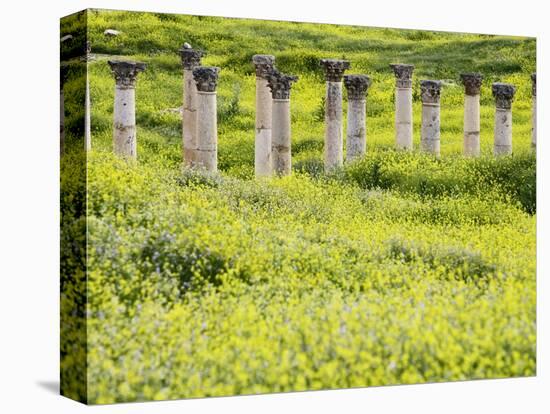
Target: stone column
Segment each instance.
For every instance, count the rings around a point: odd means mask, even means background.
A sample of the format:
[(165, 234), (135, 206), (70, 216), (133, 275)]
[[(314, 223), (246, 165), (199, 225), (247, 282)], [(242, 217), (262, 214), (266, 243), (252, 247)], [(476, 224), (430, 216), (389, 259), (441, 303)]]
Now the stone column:
[(201, 65), (201, 57), (205, 54), (200, 50), (195, 50), (186, 42), (179, 51), (183, 68), (183, 97), (182, 120), (182, 133), (183, 155), (184, 165), (192, 168), (195, 164), (196, 154), (198, 150), (198, 145), (196, 133), (197, 123), (197, 89), (195, 81), (193, 77), (193, 69)]
[(65, 108), (64, 89), (64, 85), (67, 79), (68, 69), (66, 65), (61, 65), (60, 70), (60, 155), (64, 154), (65, 148)]
[(496, 107), (495, 117), (494, 138), (494, 155), (504, 155), (512, 153), (512, 113), (511, 108), (513, 99), (515, 92), (515, 88), (512, 84), (498, 83), (493, 83), (492, 88), (493, 96), (495, 97)]
[(414, 66), (407, 64), (392, 64), (389, 66), (393, 69), (396, 79), (395, 104), (395, 122), (396, 144), (397, 149), (412, 150), (413, 146), (413, 118), (412, 95), (412, 77)]
[(441, 82), (436, 80), (423, 80), (420, 82), (421, 88), (422, 112), (421, 141), (421, 150), (435, 155), (439, 158), (440, 152), (440, 102)]
[(272, 141), (271, 137), (272, 123), (272, 97), (268, 85), (268, 75), (274, 70), (274, 56), (268, 55), (254, 55), (252, 59), (256, 72), (256, 106), (255, 129), (255, 172), (256, 176), (269, 176), (272, 172)]
[(480, 91), (483, 78), (482, 74), (478, 73), (462, 73), (460, 76), (465, 89), (464, 112), (463, 152), (465, 156), (479, 157), (480, 153)]
[(324, 154), (325, 170), (329, 171), (342, 165), (343, 163), (343, 134), (342, 111), (342, 78), (345, 70), (351, 67), (348, 60), (326, 59), (322, 59), (319, 64), (325, 69), (326, 87), (325, 116), (325, 133)]
[(366, 97), (371, 81), (367, 75), (344, 75), (344, 84), (347, 90), (348, 96), (347, 126), (346, 147), (346, 161), (350, 162), (354, 159), (363, 156), (366, 151)]
[(537, 110), (536, 87), (536, 73), (531, 74), (532, 86), (532, 132), (531, 143), (532, 149), (536, 151), (537, 131)]
[(278, 175), (290, 175), (291, 171), (291, 125), (290, 102), (290, 92), (292, 83), (298, 80), (298, 76), (286, 75), (275, 70), (268, 75), (268, 85), (271, 90), (273, 100), (272, 101), (272, 163), (274, 172)]
[(197, 148), (194, 162), (197, 167), (206, 171), (217, 172), (217, 97), (216, 90), (219, 72), (219, 67), (204, 67), (200, 66), (193, 69), (193, 77), (196, 84), (197, 92), (197, 113), (196, 128)]
[(114, 108), (114, 130), (113, 134), (114, 150), (115, 154), (130, 158), (137, 158), (137, 153), (136, 127), (135, 116), (135, 89), (137, 74), (147, 69), (144, 63), (129, 61), (115, 61), (113, 60), (108, 62), (116, 80)]
[(93, 60), (91, 53), (91, 42), (87, 40), (86, 45), (86, 53), (85, 57), (86, 65), (86, 79), (85, 102), (85, 150), (87, 151), (91, 150), (91, 104), (89, 82), (89, 62)]

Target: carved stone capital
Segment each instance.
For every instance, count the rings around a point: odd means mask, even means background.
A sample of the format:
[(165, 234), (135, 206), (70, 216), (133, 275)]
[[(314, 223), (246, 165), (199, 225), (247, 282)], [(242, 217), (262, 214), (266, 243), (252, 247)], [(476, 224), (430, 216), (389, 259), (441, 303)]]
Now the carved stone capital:
[(421, 92), (421, 97), (422, 103), (436, 104), (440, 102), (440, 94), (441, 90), (442, 82), (437, 80), (420, 80)]
[(274, 70), (275, 57), (271, 55), (261, 55), (257, 54), (252, 57), (252, 63), (254, 64), (256, 72), (256, 76), (260, 78), (267, 79), (268, 75)]
[(414, 65), (406, 64), (390, 64), (390, 66), (393, 70), (396, 78), (396, 87), (403, 88), (412, 88), (412, 76), (414, 68)]
[(320, 59), (320, 66), (324, 68), (325, 72), (326, 81), (337, 82), (341, 82), (343, 77), (344, 71), (350, 68), (350, 62), (346, 60), (330, 59)]
[(139, 72), (145, 71), (146, 67), (145, 63), (130, 61), (125, 61), (109, 60), (108, 63), (114, 75), (117, 87), (126, 89), (129, 88), (135, 88), (136, 79)]
[(371, 83), (370, 78), (366, 75), (356, 74), (358, 75), (344, 75), (344, 84), (347, 90), (348, 94), (348, 99), (355, 100), (363, 100), (368, 93), (368, 89)]
[(479, 95), (482, 83), (483, 77), (482, 73), (463, 73), (459, 75), (465, 88), (465, 94), (472, 96)]
[(532, 96), (536, 96), (536, 73), (532, 73), (531, 75), (532, 87)]
[(192, 70), (197, 67), (201, 65), (201, 58), (205, 55), (204, 51), (197, 49), (192, 49), (186, 42), (183, 47), (179, 51), (183, 68), (187, 70)]
[(292, 84), (293, 83), (298, 80), (298, 76), (288, 75), (284, 74), (275, 69), (268, 76), (268, 85), (272, 93), (272, 99), (290, 99), (290, 92)]
[(496, 107), (500, 109), (511, 109), (512, 103), (515, 93), (516, 89), (514, 85), (503, 83), (492, 83), (492, 91), (494, 98), (495, 96)]
[(215, 67), (208, 67), (200, 66), (193, 69), (193, 77), (195, 81), (198, 91), (203, 92), (215, 92), (216, 90), (219, 72), (221, 68)]

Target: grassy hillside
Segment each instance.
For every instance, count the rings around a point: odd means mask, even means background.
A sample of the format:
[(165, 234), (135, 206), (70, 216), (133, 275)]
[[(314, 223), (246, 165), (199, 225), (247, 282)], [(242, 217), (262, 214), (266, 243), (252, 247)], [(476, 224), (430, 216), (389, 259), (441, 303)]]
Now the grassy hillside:
[[(90, 66), (93, 148), (88, 161), (88, 399), (96, 403), (456, 380), (535, 375), (536, 320), (535, 156), (530, 152), (530, 73), (535, 69), (535, 40), (526, 38), (108, 11), (90, 11), (88, 33), (96, 59)], [(328, 57), (346, 57), (353, 64), (349, 73), (368, 73), (373, 79), (367, 102), (367, 157), (328, 176), (322, 172), (324, 80), (317, 60)], [(300, 76), (291, 95), (293, 177), (258, 181), (253, 178), (255, 77), (250, 57), (257, 53), (275, 54), (279, 70)], [(181, 137), (182, 71), (177, 51), (185, 41), (208, 52), (202, 64), (221, 66), (218, 92), (219, 176), (181, 170)], [(393, 101), (394, 77), (387, 65), (392, 62), (415, 63), (414, 97), (415, 147), (419, 144), (420, 118), (419, 79), (445, 79), (441, 102), (441, 160), (416, 152), (408, 154), (394, 152)], [(114, 55), (144, 61), (149, 65), (137, 83), (138, 164), (129, 164), (112, 156), (112, 117), (114, 81), (105, 59)], [(473, 161), (462, 157), (463, 88), (457, 80), (461, 71), (481, 71), (485, 76), (481, 98), (482, 158)], [(494, 107), (489, 85), (494, 81), (512, 82), (518, 87), (514, 105), (513, 156), (496, 159), (491, 156)], [(74, 196), (61, 198), (65, 216), (73, 214)], [(119, 37), (107, 38), (102, 34), (107, 27), (123, 31)], [(79, 155), (67, 153), (62, 162), (66, 165), (79, 161)], [(69, 129), (77, 120), (68, 118)], [(68, 186), (69, 172), (62, 177)], [(67, 368), (75, 361), (63, 360)]]

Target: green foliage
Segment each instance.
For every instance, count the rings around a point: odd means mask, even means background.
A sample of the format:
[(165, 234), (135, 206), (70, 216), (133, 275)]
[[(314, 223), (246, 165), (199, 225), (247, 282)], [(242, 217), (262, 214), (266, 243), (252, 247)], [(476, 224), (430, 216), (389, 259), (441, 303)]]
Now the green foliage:
[(440, 159), (436, 159), (429, 155), (413, 154), (390, 150), (370, 153), (365, 157), (335, 174), (336, 179), (357, 184), (362, 188), (373, 189), (371, 188), (391, 189), (427, 197), (451, 196), (462, 194), (467, 194), (519, 203), (530, 215), (536, 211), (536, 160), (534, 154), (527, 153), (499, 158), (488, 156), (472, 159), (465, 158), (461, 156), (451, 156)]
[(86, 193), (86, 159), (83, 146), (67, 145), (65, 149), (65, 153), (61, 160), (61, 186), (60, 267), (60, 305), (62, 317), (60, 327), (62, 340), (60, 345), (61, 367), (60, 389), (64, 395), (79, 401), (86, 402), (88, 398), (87, 383), (81, 379), (86, 378), (87, 366), (86, 354), (87, 350), (87, 317), (86, 313), (87, 299), (87, 289), (86, 282), (87, 272)]
[[(535, 156), (530, 153), (530, 71), (534, 70), (535, 39), (296, 23), (108, 11), (90, 11), (89, 34), (97, 59), (90, 64), (93, 148), (87, 161), (88, 267), (83, 274), (65, 257), (65, 268), (80, 282), (87, 277), (86, 307), (87, 389), (81, 390), (92, 403), (243, 394), (534, 375), (536, 362), (536, 235)], [(317, 59), (344, 56), (352, 61), (353, 73), (367, 73), (374, 79), (367, 101), (368, 155), (327, 176), (323, 173), (324, 83)], [(250, 58), (254, 53), (273, 53), (281, 70), (301, 76), (291, 92), (293, 176), (254, 181), (254, 76)], [(181, 134), (180, 113), (182, 76), (177, 51), (185, 41), (208, 52), (203, 64), (221, 66), (218, 94), (219, 175), (181, 169)], [(447, 79), (441, 104), (442, 152), (440, 161), (424, 154), (394, 152), (393, 76), (386, 65), (398, 60), (416, 64), (415, 79), (430, 77)], [(127, 162), (111, 155), (113, 79), (102, 54), (125, 55), (150, 64), (137, 83), (138, 163)], [(459, 71), (485, 71), (481, 104), (482, 158), (462, 158), (463, 89), (457, 84)], [(491, 157), (494, 109), (489, 83), (495, 80), (514, 82), (519, 88), (514, 106), (514, 155), (497, 159)], [(67, 217), (78, 218), (85, 198), (81, 190), (60, 200)], [(67, 384), (81, 389), (74, 353), (62, 353), (62, 366), (73, 374)], [(61, 186), (70, 185), (79, 157), (66, 157)], [(419, 142), (420, 102), (414, 101), (415, 147)], [(111, 39), (102, 34), (109, 27), (123, 32)], [(82, 338), (74, 338), (63, 345), (67, 351)], [(68, 319), (78, 327), (82, 319)]]
[(363, 189), (352, 181), (297, 173), (292, 177), (256, 181), (223, 175), (207, 175), (191, 170), (175, 171), (159, 163), (127, 163), (105, 153), (92, 152), (88, 166), (89, 182), (88, 359), (89, 399), (95, 403), (405, 383), (531, 375), (535, 368), (535, 219), (515, 203), (504, 201), (497, 191), (483, 196), (469, 191), (428, 196), (398, 189)]

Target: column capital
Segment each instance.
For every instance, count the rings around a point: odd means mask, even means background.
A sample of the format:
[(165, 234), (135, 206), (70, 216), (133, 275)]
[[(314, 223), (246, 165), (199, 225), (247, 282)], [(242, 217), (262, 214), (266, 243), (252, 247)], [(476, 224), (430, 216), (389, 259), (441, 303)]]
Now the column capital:
[(426, 103), (437, 104), (440, 102), (440, 94), (441, 90), (442, 82), (438, 80), (420, 80), (421, 92), (421, 97), (422, 103)]
[(532, 96), (536, 96), (536, 73), (532, 73), (531, 75), (532, 87)]
[(390, 66), (393, 70), (396, 78), (396, 86), (402, 88), (412, 88), (412, 76), (414, 69), (414, 65), (408, 64), (390, 64)]
[(201, 66), (201, 57), (205, 56), (205, 52), (199, 49), (194, 49), (187, 43), (185, 43), (179, 51), (183, 68), (187, 70), (192, 70), (196, 67)]
[(194, 68), (192, 73), (197, 87), (197, 90), (201, 92), (215, 92), (216, 90), (219, 72), (221, 68), (215, 67), (211, 67), (199, 66)]
[(256, 72), (256, 76), (260, 78), (267, 79), (268, 75), (274, 70), (275, 57), (271, 55), (265, 55), (257, 54), (252, 57), (252, 62), (255, 67)]
[(117, 87), (124, 88), (134, 88), (135, 86), (137, 76), (139, 72), (145, 71), (146, 67), (145, 63), (131, 61), (127, 61), (109, 60), (108, 63), (114, 75)]
[(273, 72), (268, 75), (268, 85), (272, 93), (272, 99), (290, 99), (290, 92), (292, 84), (298, 80), (298, 77), (293, 75), (287, 75), (282, 73), (275, 69)]
[(365, 98), (368, 93), (368, 89), (371, 84), (371, 79), (367, 75), (357, 74), (351, 75), (344, 75), (344, 84), (347, 90), (348, 94), (348, 99), (361, 100)]
[(479, 95), (483, 78), (483, 75), (480, 73), (461, 73), (460, 76), (462, 82), (465, 88), (465, 94), (472, 96)]
[(344, 71), (350, 68), (350, 62), (346, 60), (332, 59), (320, 59), (320, 66), (324, 68), (326, 81), (337, 82), (341, 82), (343, 77)]
[(494, 98), (495, 96), (496, 107), (500, 109), (511, 109), (512, 103), (515, 93), (516, 89), (514, 85), (503, 83), (492, 83), (492, 91)]

